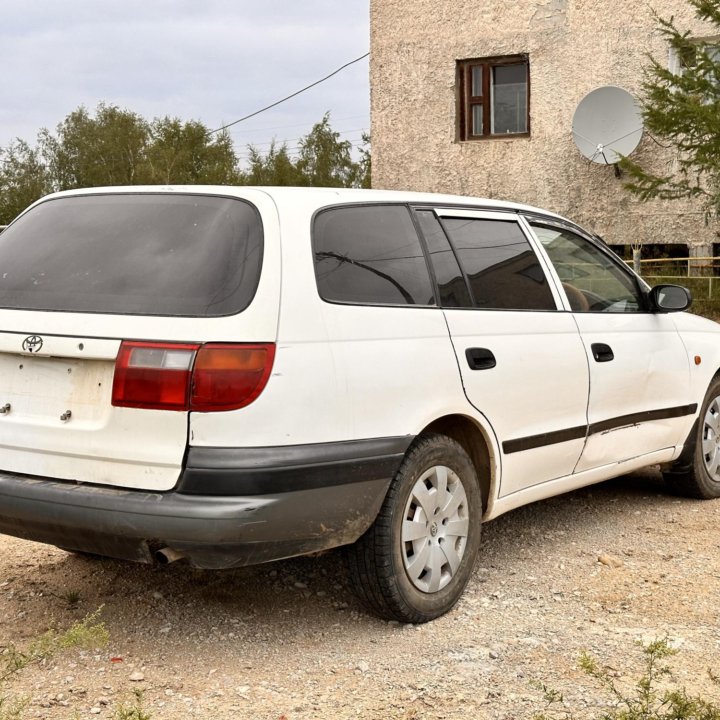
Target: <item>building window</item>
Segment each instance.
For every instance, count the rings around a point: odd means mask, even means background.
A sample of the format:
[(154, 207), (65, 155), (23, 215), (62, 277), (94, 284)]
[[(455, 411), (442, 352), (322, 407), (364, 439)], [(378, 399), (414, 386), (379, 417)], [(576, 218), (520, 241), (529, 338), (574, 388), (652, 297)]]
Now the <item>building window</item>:
[(717, 63), (720, 59), (720, 38), (718, 37), (691, 40), (694, 46), (686, 48), (684, 53), (679, 52), (675, 47), (669, 47), (668, 66), (669, 70), (677, 75), (684, 75), (687, 70), (695, 67), (704, 59), (712, 63)]
[(458, 61), (457, 66), (459, 109), (459, 140), (467, 140), (529, 134), (529, 67), (527, 57), (523, 56), (501, 57)]

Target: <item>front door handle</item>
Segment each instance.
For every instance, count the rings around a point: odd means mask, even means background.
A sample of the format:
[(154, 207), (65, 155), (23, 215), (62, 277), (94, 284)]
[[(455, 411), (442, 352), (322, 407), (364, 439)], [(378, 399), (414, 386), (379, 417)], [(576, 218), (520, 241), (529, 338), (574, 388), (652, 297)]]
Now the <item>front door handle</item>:
[(614, 358), (614, 354), (611, 347), (609, 345), (602, 343), (592, 343), (591, 348), (595, 361), (600, 363), (612, 361)]
[(480, 370), (491, 369), (496, 366), (496, 360), (494, 355), (489, 349), (483, 348), (468, 348), (466, 351), (466, 359), (471, 370)]

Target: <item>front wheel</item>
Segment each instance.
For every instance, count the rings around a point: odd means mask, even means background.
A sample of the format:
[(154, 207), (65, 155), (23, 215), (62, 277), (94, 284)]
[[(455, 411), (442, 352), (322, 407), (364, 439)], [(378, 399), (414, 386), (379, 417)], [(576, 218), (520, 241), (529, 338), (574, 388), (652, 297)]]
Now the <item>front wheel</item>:
[(348, 565), (352, 584), (361, 601), (373, 612), (384, 618), (413, 623), (427, 622), (445, 613), (455, 605), (469, 580), (479, 548), (482, 500), (476, 471), (465, 450), (454, 440), (443, 435), (428, 433), (417, 438), (408, 451), (391, 485), (379, 514), (371, 528), (347, 551)]
[(665, 480), (673, 490), (679, 494), (700, 499), (714, 499), (720, 497), (720, 378), (716, 378), (710, 384), (701, 408), (693, 438), (689, 440), (692, 444), (687, 453), (683, 452), (689, 462), (665, 474)]

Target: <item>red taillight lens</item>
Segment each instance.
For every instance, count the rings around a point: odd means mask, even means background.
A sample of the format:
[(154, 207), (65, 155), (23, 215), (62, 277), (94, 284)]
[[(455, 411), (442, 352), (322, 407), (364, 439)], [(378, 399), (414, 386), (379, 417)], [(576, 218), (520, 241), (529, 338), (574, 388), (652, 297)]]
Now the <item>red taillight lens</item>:
[(260, 394), (268, 381), (274, 360), (275, 348), (273, 344), (234, 345), (206, 344), (199, 349), (194, 366), (190, 406), (190, 410), (207, 412), (238, 409), (252, 403)]
[(178, 344), (123, 341), (117, 358), (113, 387), (112, 402), (114, 406), (150, 409), (209, 412), (238, 409), (251, 403), (259, 396), (266, 384), (272, 368), (275, 351), (274, 344)]
[(113, 385), (112, 402), (113, 406), (186, 411), (188, 407), (190, 381), (195, 354), (199, 346), (195, 344), (169, 344), (134, 342), (123, 342), (117, 357)]

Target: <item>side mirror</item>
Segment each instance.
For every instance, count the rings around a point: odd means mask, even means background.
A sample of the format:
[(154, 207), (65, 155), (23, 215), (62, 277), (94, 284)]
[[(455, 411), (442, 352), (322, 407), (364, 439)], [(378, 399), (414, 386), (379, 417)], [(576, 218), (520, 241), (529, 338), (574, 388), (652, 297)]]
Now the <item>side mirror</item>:
[(690, 291), (684, 287), (675, 285), (659, 285), (652, 288), (649, 294), (651, 304), (653, 309), (657, 312), (674, 312), (683, 311), (689, 308), (692, 302), (692, 297)]

